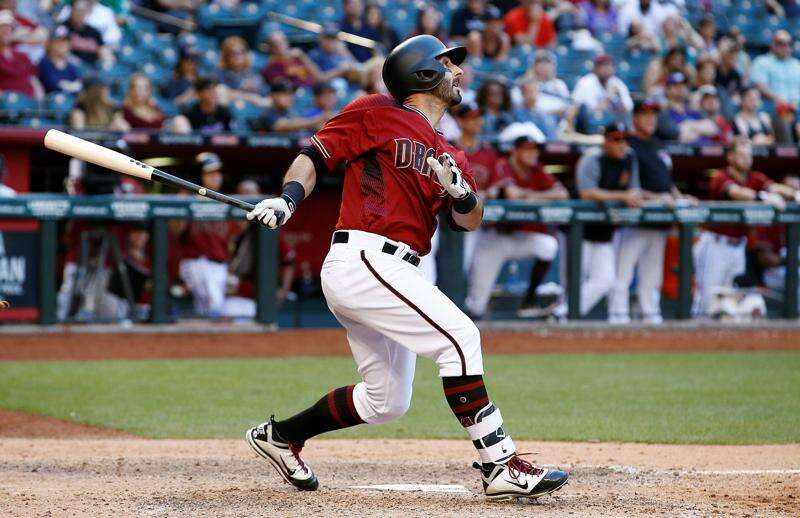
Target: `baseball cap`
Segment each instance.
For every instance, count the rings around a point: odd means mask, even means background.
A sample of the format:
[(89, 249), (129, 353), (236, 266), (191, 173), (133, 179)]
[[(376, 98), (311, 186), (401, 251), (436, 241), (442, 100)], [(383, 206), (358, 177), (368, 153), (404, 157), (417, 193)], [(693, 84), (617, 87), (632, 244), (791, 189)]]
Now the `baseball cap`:
[(327, 22), (323, 26), (320, 35), (322, 37), (334, 38), (338, 36), (339, 31), (339, 27), (334, 23)]
[(603, 131), (604, 137), (609, 138), (626, 138), (628, 134), (628, 130), (626, 125), (622, 122), (613, 122), (604, 126)]
[(534, 62), (546, 61), (555, 62), (555, 59), (553, 55), (549, 50), (541, 49), (536, 52), (534, 59)]
[(455, 115), (460, 118), (473, 118), (481, 116), (481, 112), (477, 104), (473, 103), (462, 103), (456, 110)]
[(67, 39), (69, 36), (69, 29), (65, 26), (61, 25), (56, 27), (53, 31), (51, 35), (51, 40), (56, 40)]
[(217, 86), (218, 82), (216, 78), (211, 76), (200, 76), (195, 82), (195, 90), (200, 91), (215, 87)]
[(335, 88), (328, 82), (322, 81), (314, 84), (313, 89), (313, 95), (319, 95), (325, 92), (336, 92)]
[(669, 74), (667, 78), (666, 85), (682, 84), (687, 83), (686, 76), (681, 72), (674, 72)]
[(269, 84), (271, 93), (294, 92), (294, 88), (292, 84), (286, 80), (279, 80)]
[(515, 149), (525, 148), (527, 149), (534, 148), (538, 148), (539, 144), (535, 138), (531, 135), (527, 134), (525, 135), (521, 135), (513, 141), (513, 145)]
[(205, 173), (209, 172), (218, 171), (222, 169), (222, 164), (221, 160), (218, 155), (212, 152), (201, 152), (196, 157), (196, 161), (200, 166), (202, 172)]
[(12, 12), (8, 9), (0, 10), (0, 25), (15, 25), (16, 21)]
[(717, 88), (712, 85), (702, 85), (698, 90), (699, 93), (701, 97), (704, 97), (708, 95), (718, 96)]
[(647, 111), (652, 111), (656, 112), (660, 111), (660, 105), (653, 99), (649, 97), (641, 96), (637, 96), (634, 100), (634, 105), (633, 112), (636, 113)]
[(610, 55), (606, 54), (599, 54), (595, 59), (595, 66), (601, 66), (607, 64), (613, 64), (614, 62), (613, 58)]
[(499, 8), (491, 4), (488, 4), (485, 9), (481, 17), (481, 21), (495, 21), (504, 19), (502, 13)]

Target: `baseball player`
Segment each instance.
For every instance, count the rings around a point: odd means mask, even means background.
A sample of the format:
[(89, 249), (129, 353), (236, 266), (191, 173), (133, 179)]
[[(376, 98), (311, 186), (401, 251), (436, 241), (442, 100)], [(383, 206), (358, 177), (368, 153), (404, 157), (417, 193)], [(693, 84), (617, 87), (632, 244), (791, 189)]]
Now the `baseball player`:
[[(604, 129), (604, 139), (602, 148), (591, 148), (583, 153), (576, 167), (576, 180), (579, 197), (584, 200), (599, 202), (620, 201), (630, 207), (640, 207), (643, 198), (641, 190), (637, 162), (628, 145), (628, 133), (625, 124), (618, 122), (607, 125)], [(581, 315), (589, 313), (595, 305), (608, 295), (614, 286), (616, 275), (615, 253), (613, 244), (614, 226), (604, 225), (586, 225), (584, 232), (584, 240), (582, 246), (582, 271), (580, 311)]]
[[(696, 288), (693, 304), (693, 313), (697, 316), (711, 316), (711, 309), (714, 293), (721, 288), (731, 288), (735, 278), (745, 272), (746, 262), (746, 243), (749, 230), (746, 225), (732, 224), (713, 224), (704, 228), (693, 248)], [(759, 201), (769, 204), (779, 210), (785, 209), (785, 201), (795, 199), (796, 191), (788, 185), (772, 181), (763, 173), (752, 170), (753, 161), (751, 144), (745, 139), (739, 138), (734, 140), (726, 155), (728, 166), (724, 169), (717, 170), (711, 178), (709, 189), (709, 196), (711, 200)]]
[[(234, 231), (232, 222), (224, 221), (191, 221), (186, 223), (180, 235), (183, 254), (179, 267), (179, 276), (192, 294), (195, 313), (202, 316), (216, 317), (221, 316), (224, 303), (230, 256), (229, 245)], [(201, 170), (201, 184), (207, 188), (219, 191), (223, 184), (222, 163), (216, 153), (204, 152), (197, 155), (196, 161)]]
[[(506, 260), (534, 257), (536, 262), (533, 268), (527, 293), (518, 312), (518, 316), (531, 318), (544, 316), (553, 311), (554, 305), (543, 307), (537, 304), (536, 291), (558, 253), (558, 241), (544, 226), (537, 223), (511, 227), (501, 226), (482, 230), (472, 266), (471, 279), (466, 305), (470, 312), (478, 318), (485, 313), (498, 274)], [(567, 199), (569, 195), (565, 187), (551, 175), (546, 172), (539, 161), (539, 145), (534, 138), (526, 135), (515, 138), (509, 157), (498, 160), (489, 183), (498, 190), (498, 197), (513, 200), (542, 201)]]
[(500, 410), (493, 404), (484, 385), (480, 333), (471, 320), (449, 299), (418, 272), (419, 256), (427, 253), (440, 209), (454, 230), (471, 231), (480, 226), (483, 204), (477, 193), (464, 153), (445, 141), (435, 128), (447, 108), (461, 101), (459, 82), (463, 73), (459, 66), (467, 54), (464, 47), (447, 48), (434, 36), (422, 35), (405, 40), (388, 55), (383, 67), (383, 79), (392, 96), (376, 94), (355, 99), (311, 138), (312, 143), (296, 158), (285, 175), (282, 196), (261, 201), (247, 216), (275, 229), (286, 222), (315, 185), (316, 175), (344, 167), (344, 185), (339, 221), (321, 272), (321, 284), (330, 309), (347, 331), (348, 341), (362, 381), (330, 392), (313, 405), (288, 419), (270, 420), (248, 431), (245, 437), (256, 452), (270, 462), (287, 482), (302, 490), (317, 490), (317, 477), (299, 455), (306, 440), (325, 432), (362, 424), (377, 424), (400, 418), (409, 408), (417, 354), (437, 363), (447, 401), (477, 449), (487, 499), (535, 498), (552, 492), (564, 485), (569, 475), (559, 470), (541, 469), (522, 459), (504, 428)]
[[(616, 280), (609, 297), (609, 319), (610, 323), (625, 324), (630, 322), (629, 291), (636, 271), (637, 277), (637, 293), (644, 321), (653, 324), (663, 323), (660, 305), (660, 298), (663, 275), (665, 247), (669, 229), (665, 227), (623, 227), (616, 232)], [(673, 183), (671, 159), (659, 140), (654, 136), (659, 106), (655, 101), (641, 97), (634, 100), (633, 130), (628, 141), (637, 161), (643, 197), (669, 204), (693, 201), (680, 193)]]

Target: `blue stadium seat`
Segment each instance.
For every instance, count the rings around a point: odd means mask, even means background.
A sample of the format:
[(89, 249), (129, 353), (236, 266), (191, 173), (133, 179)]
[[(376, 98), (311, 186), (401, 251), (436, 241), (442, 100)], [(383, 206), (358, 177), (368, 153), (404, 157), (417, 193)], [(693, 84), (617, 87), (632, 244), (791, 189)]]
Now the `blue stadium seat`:
[(313, 95), (310, 89), (306, 88), (299, 88), (295, 91), (294, 100), (294, 110), (300, 113), (305, 111), (313, 106)]
[(0, 111), (11, 118), (15, 118), (27, 116), (31, 116), (39, 110), (40, 106), (39, 102), (33, 98), (27, 96), (23, 94), (15, 92), (0, 92)]
[(73, 96), (60, 92), (54, 92), (49, 94), (48, 94), (45, 100), (45, 107), (54, 114), (54, 117), (58, 119), (65, 118), (72, 109), (74, 105), (75, 99)]
[(240, 99), (230, 104), (229, 108), (234, 119), (247, 120), (257, 118), (262, 112), (262, 108)]

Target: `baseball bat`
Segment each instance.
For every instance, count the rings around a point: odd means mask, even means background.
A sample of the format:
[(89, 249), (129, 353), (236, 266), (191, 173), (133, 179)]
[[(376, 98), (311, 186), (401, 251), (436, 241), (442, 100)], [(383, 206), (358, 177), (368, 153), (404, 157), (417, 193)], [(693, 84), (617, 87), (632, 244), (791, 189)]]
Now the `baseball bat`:
[[(150, 181), (156, 181), (163, 184), (190, 191), (204, 197), (236, 207), (249, 212), (254, 208), (253, 204), (240, 200), (201, 186), (152, 167), (123, 154), (55, 129), (49, 129), (45, 135), (44, 144), (47, 148), (90, 163), (125, 174)], [(282, 219), (283, 215), (280, 211), (276, 211), (278, 219)]]
[[(286, 15), (278, 12), (271, 11), (267, 14), (272, 18), (287, 25), (318, 34), (322, 32), (323, 28), (321, 24)], [(375, 50), (378, 46), (378, 42), (374, 40), (343, 31), (339, 31), (337, 35), (338, 39), (347, 43), (351, 43), (371, 49)]]

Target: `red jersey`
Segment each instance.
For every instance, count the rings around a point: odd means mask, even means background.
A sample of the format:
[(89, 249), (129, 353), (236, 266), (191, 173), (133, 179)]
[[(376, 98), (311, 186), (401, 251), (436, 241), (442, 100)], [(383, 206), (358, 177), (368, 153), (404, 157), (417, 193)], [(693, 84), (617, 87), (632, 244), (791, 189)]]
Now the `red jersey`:
[(478, 191), (484, 191), (491, 186), (490, 180), (494, 169), (499, 158), (499, 154), (489, 143), (483, 142), (478, 145), (474, 150), (464, 150), (465, 156), (471, 167), (474, 180)]
[(452, 206), (452, 199), (438, 182), (425, 160), (430, 156), (437, 157), (446, 152), (451, 154), (471, 187), (475, 190), (475, 183), (464, 153), (448, 143), (419, 110), (406, 105), (401, 106), (388, 95), (372, 94), (352, 101), (310, 139), (330, 172), (343, 165), (345, 178), (339, 219), (336, 228), (366, 231), (406, 243), (422, 256), (431, 250), (430, 240), (437, 226), (436, 214), (442, 209), (449, 211)]
[[(730, 200), (728, 193), (729, 188), (733, 185), (737, 185), (749, 188), (755, 191), (761, 191), (766, 189), (773, 183), (767, 176), (760, 172), (754, 171), (749, 172), (743, 181), (738, 180), (729, 175), (727, 169), (720, 169), (715, 172), (711, 179), (709, 187), (710, 195), (710, 199), (719, 201)], [(708, 225), (706, 229), (716, 233), (736, 238), (741, 238), (747, 236), (749, 230), (746, 225)]]
[(5, 53), (0, 53), (0, 91), (18, 92), (32, 98), (35, 92), (30, 78), (37, 76), (37, 69), (30, 61), (26, 55), (14, 49), (10, 49)]
[[(546, 191), (557, 185), (557, 180), (540, 165), (520, 171), (514, 168), (506, 157), (498, 161), (492, 176), (491, 185), (506, 185), (510, 183), (519, 187), (536, 191)], [(515, 226), (515, 230), (519, 230), (531, 232), (547, 233), (548, 231), (546, 226), (539, 224), (525, 224)]]
[(221, 262), (228, 262), (230, 258), (230, 244), (232, 235), (236, 232), (235, 222), (223, 221), (195, 221), (190, 221), (182, 237), (183, 252), (182, 259), (191, 259), (204, 257), (212, 261)]
[(753, 228), (748, 240), (748, 248), (752, 250), (759, 249), (763, 249), (768, 250), (778, 255), (781, 255), (786, 245), (786, 236), (785, 225), (772, 225), (768, 226), (760, 226)]
[[(506, 31), (512, 39), (518, 34), (526, 34), (529, 30), (531, 21), (529, 16), (527, 7), (523, 6), (518, 6), (506, 13), (503, 19)], [(543, 12), (539, 20), (539, 26), (538, 31), (533, 41), (529, 42), (537, 47), (545, 47), (549, 46), (555, 42), (557, 37), (556, 27), (554, 23), (547, 14)]]

